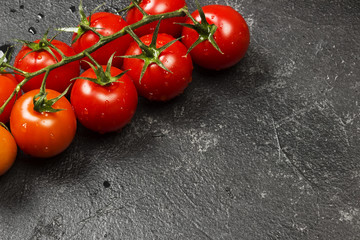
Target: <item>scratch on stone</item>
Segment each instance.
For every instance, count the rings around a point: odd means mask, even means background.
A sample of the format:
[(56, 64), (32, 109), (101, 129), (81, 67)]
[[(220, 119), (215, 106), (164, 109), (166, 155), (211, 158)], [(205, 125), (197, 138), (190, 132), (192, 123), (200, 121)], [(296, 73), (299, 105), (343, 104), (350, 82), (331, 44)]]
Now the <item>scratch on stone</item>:
[(316, 184), (314, 183), (304, 175), (304, 173), (300, 170), (298, 166), (291, 161), (287, 154), (283, 151), (282, 152), (285, 157), (285, 161), (291, 168), (292, 166), (293, 171), (298, 174), (300, 180), (305, 180), (305, 182), (307, 182), (310, 187), (314, 190), (314, 189), (316, 186)]
[(179, 186), (179, 188), (180, 190), (188, 201), (189, 202), (195, 207), (197, 207), (197, 206), (193, 201), (188, 195), (182, 188), (182, 187)]
[(234, 238), (232, 234), (231, 229), (229, 225), (230, 219), (230, 213), (229, 208), (226, 209), (227, 219), (226, 228), (228, 229), (229, 233), (231, 239), (235, 239)]
[(196, 222), (190, 219), (189, 219), (191, 223), (195, 226), (195, 228), (201, 232), (205, 237), (211, 240), (213, 240), (213, 238), (208, 235)]
[(351, 144), (350, 143), (348, 134), (346, 129), (347, 123), (345, 123), (342, 119), (336, 112), (332, 107), (331, 109), (332, 111), (338, 120), (340, 124), (340, 128), (343, 133), (345, 137), (345, 141), (348, 147), (349, 146), (350, 148)]
[(275, 126), (278, 127), (279, 127), (283, 124), (287, 122), (292, 121), (295, 117), (299, 115), (304, 114), (314, 109), (314, 106), (312, 105), (307, 107), (306, 107), (292, 113), (292, 114), (281, 119), (276, 122), (275, 121)]
[(277, 130), (277, 126), (275, 125), (275, 121), (273, 115), (271, 114), (272, 123), (276, 141), (276, 143), (278, 151), (278, 160), (280, 163), (282, 155), (285, 157), (285, 163), (287, 163), (299, 177), (301, 181), (303, 178), (309, 185), (312, 189), (314, 188), (315, 184), (310, 181), (303, 173), (290, 159), (286, 153), (287, 152), (284, 152), (281, 146), (281, 145), (278, 132)]
[(281, 161), (281, 151), (282, 151), (281, 147), (278, 133), (275, 123), (275, 121), (272, 115), (271, 114), (272, 123), (275, 135), (276, 143), (277, 141), (278, 153), (278, 160)]
[(211, 238), (209, 234), (204, 231), (195, 221), (186, 216), (176, 204), (171, 200), (166, 191), (163, 191), (165, 198), (171, 203), (183, 218), (191, 222), (191, 224), (207, 238), (207, 239), (212, 240), (214, 239), (212, 238)]
[(132, 201), (130, 201), (120, 206), (116, 207), (112, 207), (102, 208), (95, 211), (95, 214), (93, 214), (79, 221), (78, 223), (85, 223), (94, 218), (98, 217), (102, 215), (106, 215), (117, 212), (118, 211), (124, 209), (129, 206), (130, 206), (135, 203), (147, 197), (148, 196), (145, 196), (138, 198)]

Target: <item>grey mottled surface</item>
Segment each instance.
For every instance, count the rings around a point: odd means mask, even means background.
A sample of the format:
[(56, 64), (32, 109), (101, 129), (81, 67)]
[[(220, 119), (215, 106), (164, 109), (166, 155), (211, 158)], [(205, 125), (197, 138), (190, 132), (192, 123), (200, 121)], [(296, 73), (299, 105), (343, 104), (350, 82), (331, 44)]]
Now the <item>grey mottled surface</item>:
[[(210, 72), (196, 68), (193, 82), (183, 95), (168, 103), (156, 104), (141, 99), (135, 118), (122, 132), (100, 136), (80, 127), (75, 141), (65, 153), (44, 163), (38, 163), (21, 154), (12, 169), (0, 179), (0, 239), (251, 239), (360, 239), (360, 127), (359, 108), (360, 70), (359, 66), (360, 46), (360, 2), (356, 0), (265, 0), (213, 1), (230, 5), (243, 14), (251, 29), (251, 46), (244, 60), (236, 66), (223, 72)], [(0, 44), (8, 43), (13, 38), (36, 40), (49, 27), (72, 26), (77, 25), (77, 16), (70, 8), (79, 4), (76, 0), (2, 1), (0, 5)], [(126, 1), (108, 1), (110, 10), (124, 7)], [(85, 1), (88, 11), (103, 1)], [(59, 39), (69, 42), (69, 35), (61, 35)], [(38, 33), (34, 35), (27, 31), (31, 26)], [(200, 1), (204, 4), (212, 1)]]

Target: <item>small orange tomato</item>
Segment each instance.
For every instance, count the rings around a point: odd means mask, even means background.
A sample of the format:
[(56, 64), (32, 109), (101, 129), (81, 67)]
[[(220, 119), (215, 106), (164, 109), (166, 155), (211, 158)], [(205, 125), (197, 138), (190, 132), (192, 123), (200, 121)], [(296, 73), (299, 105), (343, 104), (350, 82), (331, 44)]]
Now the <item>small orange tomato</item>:
[[(10, 116), (10, 127), (17, 144), (22, 151), (34, 157), (43, 158), (47, 158), (55, 156), (64, 151), (71, 143), (75, 135), (77, 123), (74, 111), (69, 101), (64, 96), (52, 106), (55, 109), (62, 109), (62, 110), (54, 113), (42, 112), (41, 113), (34, 110), (33, 97), (39, 93), (39, 90), (33, 90), (26, 93), (16, 101)], [(61, 94), (53, 90), (47, 89), (47, 99), (53, 99), (59, 96)]]
[(15, 141), (13, 137), (10, 132), (0, 125), (0, 176), (7, 172), (10, 169), (14, 162), (17, 154), (17, 146)]

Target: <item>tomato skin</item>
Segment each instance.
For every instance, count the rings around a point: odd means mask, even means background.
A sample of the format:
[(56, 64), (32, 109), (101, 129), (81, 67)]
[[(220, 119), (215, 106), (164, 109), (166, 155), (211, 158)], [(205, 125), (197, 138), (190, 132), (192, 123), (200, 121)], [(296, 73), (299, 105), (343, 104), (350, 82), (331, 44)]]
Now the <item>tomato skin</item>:
[[(15, 89), (18, 83), (13, 75), (9, 74), (0, 74), (0, 107), (3, 105), (10, 96)], [(5, 108), (2, 114), (0, 114), (0, 122), (5, 123), (9, 121), (11, 110), (14, 104), (16, 99), (21, 96), (21, 92), (19, 92), (18, 95), (13, 97), (9, 103)]]
[[(90, 27), (97, 28), (97, 32), (104, 36), (108, 36), (113, 34), (119, 31), (128, 25), (122, 17), (118, 15), (112, 13), (102, 12), (98, 12), (91, 15), (91, 20)], [(90, 55), (101, 65), (106, 65), (109, 59), (114, 52), (116, 52), (115, 56), (119, 56), (123, 55), (128, 47), (132, 40), (130, 35), (126, 34), (126, 35), (119, 38), (105, 45), (94, 52)], [(99, 41), (99, 37), (94, 33), (90, 31), (87, 31), (75, 42), (71, 45), (76, 53), (79, 53), (92, 46)], [(123, 62), (122, 58), (117, 57), (113, 59), (113, 66), (120, 68)], [(82, 61), (80, 64), (82, 69), (88, 69), (89, 65), (85, 62)], [(81, 60), (92, 62), (86, 57)], [(77, 36), (76, 32), (73, 36), (73, 40)], [(89, 16), (87, 19), (89, 20)]]
[[(150, 15), (160, 14), (175, 11), (182, 8), (182, 7), (186, 6), (185, 0), (148, 0), (144, 1), (141, 1), (139, 5), (147, 13)], [(187, 17), (176, 17), (162, 20), (159, 31), (161, 33), (166, 33), (171, 35), (176, 38), (181, 35), (182, 26), (173, 23), (184, 23)], [(143, 17), (142, 13), (134, 6), (133, 8), (129, 10), (126, 17), (126, 21), (130, 24), (136, 23), (136, 22), (140, 21)], [(135, 30), (135, 32), (139, 37), (149, 34), (153, 33), (158, 21), (156, 21), (141, 27)]]
[(14, 162), (16, 158), (17, 152), (17, 146), (15, 141), (11, 133), (1, 126), (0, 127), (0, 176), (4, 174), (10, 169)]
[[(138, 97), (136, 89), (130, 77), (125, 74), (116, 82), (103, 86), (87, 80), (81, 79), (77, 79), (72, 89), (71, 96), (71, 103), (72, 103), (77, 117), (80, 123), (87, 128), (93, 131), (101, 133), (105, 133), (119, 130), (130, 122), (136, 110), (138, 102)], [(80, 77), (97, 78), (93, 70), (93, 69), (88, 69)], [(122, 73), (122, 70), (112, 67), (111, 70), (111, 75), (116, 76)], [(107, 66), (103, 66), (104, 71)]]
[[(56, 59), (48, 52), (44, 50), (34, 52), (27, 54), (33, 50), (28, 47), (24, 45), (16, 57), (14, 65), (15, 67), (27, 72), (34, 72), (39, 70), (43, 68), (57, 63)], [(70, 84), (70, 80), (74, 78), (79, 76), (80, 72), (80, 65), (79, 61), (74, 61), (58, 68), (54, 69), (49, 73), (46, 84), (47, 89), (51, 89), (59, 92), (63, 92)], [(35, 89), (39, 89), (43, 80), (45, 74), (41, 74), (33, 78), (22, 87), (23, 92), (27, 92)], [(54, 46), (58, 48), (67, 56), (72, 56), (76, 54), (73, 49), (65, 43), (55, 39), (51, 42)], [(61, 55), (55, 50), (51, 48), (58, 61), (62, 59)], [(18, 82), (20, 82), (25, 78), (20, 75), (16, 75), (15, 77)], [(39, 44), (39, 39), (34, 42)], [(26, 56), (24, 55), (29, 54)]]
[[(144, 61), (142, 60), (130, 58), (125, 58), (124, 61), (123, 69), (132, 69), (127, 73), (133, 80), (139, 94), (140, 95), (150, 100), (159, 101), (167, 101), (181, 94), (192, 80), (192, 73), (193, 67), (190, 55), (186, 55), (187, 49), (181, 42), (177, 41), (161, 53), (159, 59), (172, 73), (166, 71), (154, 63), (150, 64), (141, 80), (141, 84), (139, 81), (142, 69), (144, 65)], [(157, 40), (157, 48), (163, 46), (174, 39), (173, 37), (167, 34), (159, 34)], [(141, 50), (136, 42), (133, 42), (130, 46), (125, 55), (137, 55), (141, 54)], [(144, 44), (149, 46), (152, 40), (152, 34), (150, 35), (146, 35), (140, 38), (140, 39)]]
[[(33, 90), (26, 93), (16, 101), (10, 116), (10, 127), (17, 144), (22, 151), (34, 157), (41, 158), (47, 158), (55, 156), (64, 151), (71, 143), (75, 135), (77, 124), (75, 114), (69, 101), (64, 96), (52, 106), (56, 109), (65, 109), (55, 113), (48, 113), (44, 112), (40, 113), (34, 110), (33, 99), (34, 96), (39, 93), (39, 90)], [(49, 89), (47, 91), (47, 99), (53, 99), (61, 94), (57, 92)]]
[[(209, 5), (202, 8), (209, 24), (215, 24), (218, 28), (213, 37), (224, 54), (219, 53), (207, 40), (201, 43), (191, 51), (191, 55), (195, 63), (205, 68), (219, 70), (231, 67), (241, 60), (244, 56), (248, 48), (250, 41), (250, 35), (248, 27), (243, 17), (239, 13), (229, 6), (215, 5)], [(182, 33), (183, 38), (182, 41), (188, 48), (198, 39), (198, 33), (192, 29), (184, 27)], [(197, 10), (192, 15), (197, 21), (201, 22), (200, 16)], [(191, 20), (187, 18), (186, 23), (193, 24)]]

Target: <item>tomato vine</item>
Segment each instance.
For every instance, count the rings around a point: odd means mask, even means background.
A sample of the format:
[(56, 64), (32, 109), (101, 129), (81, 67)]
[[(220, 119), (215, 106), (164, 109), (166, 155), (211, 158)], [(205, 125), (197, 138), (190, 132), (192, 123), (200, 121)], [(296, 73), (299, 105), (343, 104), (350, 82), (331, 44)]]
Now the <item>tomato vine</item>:
[[(87, 30), (94, 32), (95, 34), (99, 36), (99, 41), (94, 45), (80, 53), (73, 56), (68, 57), (63, 54), (59, 51), (62, 56), (61, 60), (54, 64), (46, 67), (34, 72), (30, 73), (17, 68), (6, 62), (5, 61), (1, 62), (0, 67), (8, 68), (19, 74), (23, 75), (26, 78), (20, 82), (7, 100), (0, 108), (0, 114), (2, 114), (6, 106), (11, 100), (14, 96), (18, 94), (23, 86), (31, 79), (34, 77), (60, 67), (69, 63), (79, 60), (92, 53), (101, 47), (116, 39), (125, 35), (130, 31), (138, 28), (155, 21), (162, 19), (185, 16), (189, 14), (187, 6), (185, 6), (178, 10), (171, 12), (155, 15), (149, 15), (144, 13), (142, 20), (135, 23), (127, 26), (121, 30), (114, 34), (107, 36), (103, 36), (94, 29), (90, 27), (85, 24), (80, 24), (80, 26)], [(142, 11), (136, 1), (131, 2)], [(46, 45), (47, 44), (52, 47), (53, 47), (50, 41), (47, 41)]]

